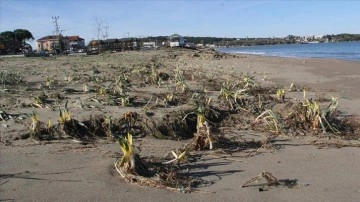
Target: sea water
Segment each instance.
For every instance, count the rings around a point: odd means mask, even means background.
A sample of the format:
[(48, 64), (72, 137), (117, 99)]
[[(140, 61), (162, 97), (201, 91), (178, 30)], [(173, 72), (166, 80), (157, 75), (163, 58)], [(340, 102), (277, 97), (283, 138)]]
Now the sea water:
[(298, 44), (267, 45), (251, 46), (247, 46), (224, 48), (217, 48), (218, 51), (226, 53), (253, 54), (269, 56), (283, 57), (302, 58), (325, 58), (345, 60), (360, 61), (360, 42), (358, 41), (356, 42), (340, 42), (320, 43)]

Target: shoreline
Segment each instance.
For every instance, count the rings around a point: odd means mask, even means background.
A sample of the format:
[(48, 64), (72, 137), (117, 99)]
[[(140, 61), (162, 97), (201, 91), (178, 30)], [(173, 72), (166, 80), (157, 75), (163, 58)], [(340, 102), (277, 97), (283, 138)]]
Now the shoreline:
[[(217, 52), (222, 54), (237, 55), (243, 60), (243, 64), (238, 66), (239, 71), (245, 71), (250, 73), (256, 71), (259, 73), (267, 74), (271, 75), (267, 79), (274, 79), (282, 85), (288, 84), (289, 85), (293, 82), (299, 83), (303, 85), (309, 85), (309, 87), (318, 88), (323, 90), (330, 89), (340, 92), (348, 92), (344, 96), (346, 97), (351, 95), (351, 97), (360, 98), (360, 90), (356, 88), (356, 79), (360, 77), (360, 61), (353, 61), (330, 58), (296, 58), (276, 56), (269, 56), (249, 54), (236, 54)], [(348, 89), (352, 89), (357, 93), (349, 92)], [(297, 76), (295, 71), (298, 71), (302, 73)], [(263, 80), (265, 79), (258, 76), (259, 80)], [(342, 86), (338, 85), (335, 83), (342, 83)], [(249, 68), (253, 70), (249, 72)]]
[[(290, 59), (307, 60), (333, 60), (337, 61), (352, 62), (360, 63), (360, 57), (358, 60), (348, 59), (331, 58), (319, 57), (305, 57), (287, 56), (280, 56), (272, 55), (260, 54), (242, 53), (226, 53), (228, 54), (240, 55), (251, 56), (259, 56), (273, 58), (273, 57), (278, 58)], [(219, 52), (221, 53), (225, 53), (226, 52)]]
[[(350, 51), (345, 53), (349, 55), (343, 55), (344, 53), (340, 52), (339, 53), (333, 52), (327, 52), (327, 49), (338, 49), (343, 47), (326, 47), (325, 49), (326, 44), (332, 45), (340, 43), (317, 43), (315, 44), (288, 44), (268, 45), (248, 46), (244, 46), (246, 47), (241, 46), (225, 48), (217, 48), (216, 52), (217, 51), (224, 53), (233, 54), (258, 55), (268, 57), (282, 57), (286, 58), (309, 59), (332, 59), (346, 61), (351, 61), (360, 62), (360, 53), (357, 51), (352, 49), (348, 50), (342, 50), (345, 51)], [(355, 41), (351, 42), (340, 42), (344, 44), (349, 43), (356, 43), (356, 45), (360, 45), (360, 42)], [(317, 45), (324, 46), (319, 48), (313, 48)], [(353, 57), (355, 56), (351, 54), (356, 54), (359, 56)], [(347, 57), (342, 56), (349, 56), (350, 53), (351, 58)], [(354, 45), (350, 45), (350, 48), (352, 48)], [(281, 46), (281, 48), (276, 48), (277, 46)], [(285, 48), (292, 46), (294, 48)], [(300, 51), (300, 56), (298, 52), (298, 51)], [(278, 55), (282, 53), (284, 55)], [(352, 53), (351, 51), (356, 51)]]

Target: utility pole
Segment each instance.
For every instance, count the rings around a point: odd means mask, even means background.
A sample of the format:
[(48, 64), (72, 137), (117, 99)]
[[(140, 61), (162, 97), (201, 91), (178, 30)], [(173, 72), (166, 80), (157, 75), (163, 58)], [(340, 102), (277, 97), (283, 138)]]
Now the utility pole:
[(108, 32), (109, 26), (105, 26), (104, 29), (105, 27), (105, 32), (104, 39), (107, 40), (108, 38)]
[(55, 31), (56, 35), (59, 35), (60, 33), (59, 27), (57, 21), (59, 18), (59, 16), (56, 16), (51, 18), (55, 21), (52, 22), (55, 24)]
[[(109, 26), (106, 26), (104, 27), (105, 29), (104, 41), (106, 41), (108, 38), (108, 32)], [(105, 49), (109, 50), (110, 48), (109, 41), (107, 44), (107, 48)]]
[[(61, 33), (58, 25), (58, 22), (57, 22), (59, 18), (59, 16), (56, 16), (51, 18), (55, 21), (52, 22), (55, 24), (55, 32), (58, 37), (58, 40), (60, 52), (61, 52), (61, 40), (60, 42), (61, 35), (60, 37)], [(55, 49), (55, 53), (57, 54), (56, 47)]]
[(102, 29), (102, 20), (99, 20), (98, 18), (94, 19), (96, 20), (97, 26), (97, 33), (98, 31), (97, 35), (97, 39), (98, 51), (98, 55), (100, 52), (100, 32), (102, 32), (101, 27)]

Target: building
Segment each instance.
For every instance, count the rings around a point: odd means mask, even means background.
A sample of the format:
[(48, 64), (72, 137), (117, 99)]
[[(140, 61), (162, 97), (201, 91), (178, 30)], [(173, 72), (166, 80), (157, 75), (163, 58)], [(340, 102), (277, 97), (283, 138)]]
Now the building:
[(85, 41), (84, 39), (79, 37), (80, 36), (67, 36), (63, 37), (62, 35), (50, 35), (41, 38), (36, 41), (37, 52), (38, 51), (45, 51), (54, 52), (56, 48), (57, 49), (63, 51), (71, 51), (75, 49), (80, 48), (85, 46)]
[(69, 43), (69, 49), (67, 49), (65, 50), (75, 51), (80, 49), (84, 47), (85, 47), (85, 41), (84, 39), (79, 37), (80, 36), (66, 36), (68, 37), (64, 37), (68, 39)]
[(61, 36), (55, 35), (50, 35), (41, 38), (37, 40), (36, 41), (36, 48), (38, 52), (42, 51), (46, 51), (53, 52), (58, 45), (59, 45), (60, 37)]
[(169, 46), (172, 47), (183, 47), (185, 45), (185, 41), (184, 37), (178, 34), (174, 34), (170, 36), (169, 37)]
[(143, 48), (147, 48), (152, 49), (157, 47), (156, 44), (156, 42), (143, 42), (142, 44)]
[(98, 52), (109, 51), (118, 51), (135, 50), (139, 50), (142, 45), (142, 43), (139, 39), (135, 38), (123, 38), (119, 39), (115, 38), (113, 39), (99, 40), (99, 42), (96, 40), (92, 40), (88, 45), (88, 50), (94, 51), (97, 50)]

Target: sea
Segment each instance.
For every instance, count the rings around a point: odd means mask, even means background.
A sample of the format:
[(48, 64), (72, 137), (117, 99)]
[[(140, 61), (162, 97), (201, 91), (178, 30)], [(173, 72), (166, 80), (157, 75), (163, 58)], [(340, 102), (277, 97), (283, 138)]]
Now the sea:
[(354, 61), (360, 61), (360, 40), (355, 42), (339, 42), (319, 43), (297, 44), (268, 45), (250, 46), (244, 46), (224, 48), (217, 48), (216, 50), (220, 52), (238, 54), (250, 54), (259, 55), (280, 57), (301, 58), (319, 58), (334, 59)]

